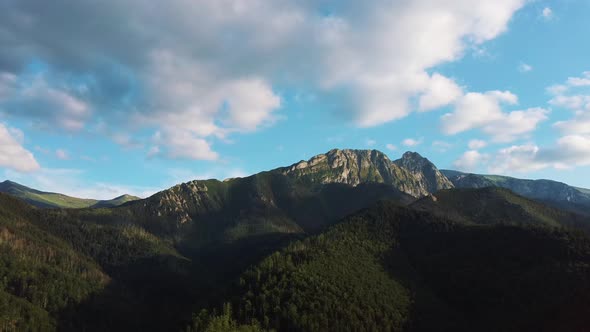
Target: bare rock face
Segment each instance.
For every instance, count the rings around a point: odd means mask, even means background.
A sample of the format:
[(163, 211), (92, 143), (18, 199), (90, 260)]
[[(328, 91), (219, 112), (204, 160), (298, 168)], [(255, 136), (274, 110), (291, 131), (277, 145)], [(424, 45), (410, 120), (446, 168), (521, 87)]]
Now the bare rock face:
[(420, 186), (425, 188), (430, 193), (438, 192), (438, 190), (454, 188), (453, 184), (445, 175), (441, 173), (435, 165), (427, 159), (415, 152), (405, 152), (401, 158), (393, 162), (395, 164), (407, 170), (419, 180)]
[(421, 197), (438, 190), (452, 188), (452, 183), (429, 161), (416, 153), (406, 153), (399, 161), (393, 162), (382, 152), (375, 150), (342, 150), (334, 149), (325, 154), (318, 155), (307, 161), (301, 161), (289, 167), (278, 169), (282, 174), (313, 183), (325, 184), (330, 183), (341, 183), (356, 186), (362, 183), (368, 183), (372, 182), (389, 184), (406, 193), (415, 197)]
[(176, 185), (169, 189), (159, 192), (144, 200), (143, 211), (147, 216), (158, 217), (167, 217), (177, 221), (177, 228), (188, 222), (192, 221), (195, 215), (209, 212), (218, 209), (220, 205), (218, 195), (210, 193), (205, 181), (194, 180), (189, 182)]
[[(254, 220), (251, 214), (270, 220), (284, 220), (280, 201), (291, 207), (286, 201), (295, 199), (300, 192), (318, 192), (328, 184), (342, 184), (354, 187), (364, 184), (376, 183), (389, 185), (405, 194), (418, 198), (427, 196), (441, 189), (453, 188), (452, 184), (431, 162), (417, 154), (408, 152), (400, 160), (392, 161), (382, 152), (375, 150), (344, 150), (334, 149), (326, 153), (315, 156), (306, 161), (301, 161), (290, 166), (260, 173), (246, 178), (223, 181), (211, 180), (197, 180), (177, 185), (167, 190), (162, 191), (142, 201), (142, 205), (136, 204), (132, 205), (138, 215), (146, 216), (147, 220), (171, 220), (175, 222), (165, 224), (173, 230), (195, 223), (201, 223), (209, 216), (223, 216), (229, 224), (241, 220)], [(284, 223), (276, 227), (285, 227)]]

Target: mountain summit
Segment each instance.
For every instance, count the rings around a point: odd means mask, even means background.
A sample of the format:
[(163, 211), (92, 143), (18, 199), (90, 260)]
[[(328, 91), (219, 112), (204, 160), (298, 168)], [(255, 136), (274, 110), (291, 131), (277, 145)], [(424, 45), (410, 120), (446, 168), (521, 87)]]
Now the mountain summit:
[(408, 151), (399, 159), (392, 162), (396, 165), (408, 171), (418, 179), (422, 188), (430, 194), (439, 191), (437, 190), (454, 188), (453, 183), (442, 173), (438, 169), (431, 161), (423, 157), (419, 153)]
[(282, 174), (312, 183), (324, 184), (331, 183), (341, 183), (356, 186), (362, 183), (382, 183), (391, 185), (403, 192), (415, 197), (419, 197), (427, 195), (441, 189), (453, 188), (452, 183), (427, 159), (414, 152), (406, 152), (401, 159), (392, 162), (383, 152), (376, 150), (354, 150), (348, 149), (342, 150), (334, 149), (324, 154), (317, 155), (306, 161), (301, 161), (288, 167), (277, 169)]
[(383, 152), (372, 150), (333, 149), (326, 153), (317, 155), (306, 161), (302, 160), (290, 166), (283, 167), (242, 178), (235, 178), (224, 181), (212, 180), (197, 180), (181, 184), (160, 192), (146, 199), (126, 204), (124, 209), (130, 209), (137, 220), (141, 220), (154, 227), (154, 231), (173, 235), (184, 234), (189, 236), (191, 245), (199, 243), (190, 233), (209, 239), (215, 238), (234, 239), (252, 235), (276, 232), (289, 233), (314, 232), (348, 214), (371, 205), (380, 200), (392, 199), (406, 205), (418, 198), (426, 196), (439, 189), (453, 187), (447, 178), (429, 161), (416, 154), (407, 154), (398, 162), (391, 161)]

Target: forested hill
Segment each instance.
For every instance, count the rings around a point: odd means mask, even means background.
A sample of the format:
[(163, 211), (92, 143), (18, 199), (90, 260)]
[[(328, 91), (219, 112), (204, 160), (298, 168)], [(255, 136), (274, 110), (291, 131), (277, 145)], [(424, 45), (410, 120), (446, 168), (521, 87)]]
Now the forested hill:
[(34, 207), (7, 194), (0, 194), (0, 330), (119, 331), (257, 331), (261, 330), (292, 331), (581, 331), (590, 325), (590, 246), (588, 217), (556, 209), (499, 187), (456, 188), (429, 160), (411, 152), (394, 161), (375, 150), (332, 150), (325, 154), (284, 167), (246, 177), (224, 180), (198, 180), (180, 184), (145, 199), (128, 202), (118, 206), (63, 209)]
[(12, 181), (7, 180), (0, 183), (0, 192), (8, 194), (21, 199), (35, 206), (43, 208), (77, 208), (100, 207), (112, 207), (120, 205), (130, 201), (136, 200), (140, 197), (129, 195), (122, 195), (110, 200), (106, 200), (86, 199), (68, 196), (60, 193), (46, 192), (30, 188)]
[(590, 215), (590, 190), (571, 186), (560, 182), (549, 180), (536, 180), (520, 179), (511, 177), (494, 175), (486, 175), (467, 173), (449, 170), (440, 170), (457, 188), (472, 188), (501, 187), (512, 191), (517, 194), (548, 204), (561, 209), (565, 209), (576, 213)]
[[(243, 274), (232, 298), (234, 318), (249, 325), (254, 319), (263, 328), (287, 331), (584, 331), (590, 324), (590, 240), (580, 232), (529, 226), (486, 225), (467, 225), (388, 203), (381, 203), (376, 206), (348, 218), (325, 233), (292, 243), (286, 249), (276, 252)], [(194, 320), (194, 326), (202, 325), (203, 318)]]
[(467, 223), (490, 224), (506, 224), (529, 225), (552, 227), (560, 226), (581, 229), (590, 235), (590, 217), (552, 207), (516, 194), (509, 190), (499, 187), (485, 187), (480, 189), (470, 189), (464, 188), (448, 190), (442, 190), (434, 194), (420, 199), (412, 203), (411, 207), (418, 210), (429, 211), (436, 215)]

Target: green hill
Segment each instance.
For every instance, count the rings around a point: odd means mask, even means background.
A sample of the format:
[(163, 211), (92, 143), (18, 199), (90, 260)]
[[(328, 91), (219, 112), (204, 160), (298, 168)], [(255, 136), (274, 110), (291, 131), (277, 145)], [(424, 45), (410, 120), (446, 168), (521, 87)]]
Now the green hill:
[[(365, 330), (426, 331), (486, 331), (559, 330), (580, 331), (590, 322), (588, 237), (576, 228), (587, 230), (588, 218), (555, 209), (500, 188), (435, 190), (453, 187), (431, 162), (417, 154), (407, 153), (400, 160), (392, 161), (380, 152), (357, 150), (335, 150), (295, 164), (243, 178), (190, 181), (148, 197), (113, 207), (97, 203), (85, 208), (35, 208), (11, 196), (0, 193), (0, 330), (121, 331), (203, 330), (212, 331), (257, 331), (264, 329), (283, 331)], [(14, 190), (22, 188), (12, 183), (2, 183)], [(129, 198), (118, 197), (116, 205)]]
[(75, 330), (97, 331), (107, 329), (160, 329), (170, 327), (170, 321), (178, 323), (178, 317), (190, 317), (190, 299), (195, 298), (187, 276), (190, 262), (179, 254), (167, 243), (133, 225), (102, 225), (77, 220), (63, 210), (53, 209), (37, 209), (9, 195), (0, 194), (0, 324), (1, 330)]
[(466, 173), (448, 170), (441, 170), (442, 173), (449, 178), (456, 188), (471, 188), (500, 187), (508, 189), (518, 194), (553, 206), (562, 209), (581, 214), (590, 215), (590, 190), (570, 186), (564, 183), (550, 180), (537, 180), (519, 179), (511, 177), (494, 175), (485, 175)]
[(79, 253), (65, 241), (37, 227), (33, 222), (37, 217), (35, 211), (17, 199), (0, 193), (0, 274), (2, 278), (0, 282), (0, 325), (3, 330), (50, 330), (56, 328), (58, 314), (69, 306), (83, 301), (91, 295), (105, 288), (110, 278), (89, 257)]
[(8, 180), (0, 183), (0, 192), (9, 194), (13, 196), (21, 199), (35, 206), (43, 208), (76, 208), (99, 207), (111, 207), (120, 205), (127, 202), (140, 199), (138, 197), (127, 195), (120, 196), (111, 200), (105, 200), (85, 199), (73, 197), (57, 193), (45, 192), (30, 188)]
[(485, 187), (480, 189), (458, 189), (442, 190), (433, 195), (425, 197), (411, 204), (412, 208), (425, 211), (429, 211), (436, 215), (467, 223), (488, 224), (515, 224), (554, 227), (561, 226), (581, 228), (590, 234), (590, 217), (580, 215), (554, 208), (516, 194), (507, 189), (496, 187)]
[(246, 323), (255, 318), (263, 327), (287, 331), (583, 331), (590, 323), (590, 240), (582, 234), (558, 228), (553, 229), (522, 226), (462, 224), (388, 203), (383, 203), (345, 219), (322, 234), (292, 243), (286, 249), (274, 253), (242, 275), (231, 300), (234, 305), (235, 318)]

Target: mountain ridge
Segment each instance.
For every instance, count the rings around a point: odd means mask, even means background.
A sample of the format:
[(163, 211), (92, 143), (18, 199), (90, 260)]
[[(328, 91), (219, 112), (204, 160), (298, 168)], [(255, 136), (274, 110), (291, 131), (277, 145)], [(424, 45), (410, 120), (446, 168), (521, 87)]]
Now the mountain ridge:
[(543, 179), (536, 180), (522, 179), (507, 176), (493, 175), (485, 175), (449, 170), (441, 170), (457, 188), (471, 188), (500, 187), (508, 189), (520, 195), (546, 203), (555, 207), (582, 214), (590, 215), (590, 190), (583, 188), (578, 188), (558, 181)]
[(28, 187), (10, 180), (6, 180), (0, 183), (0, 192), (6, 193), (23, 200), (34, 206), (42, 208), (78, 208), (101, 207), (112, 207), (120, 205), (133, 200), (139, 200), (140, 198), (132, 195), (124, 194), (109, 200), (104, 200), (90, 199), (74, 197), (59, 193), (53, 192), (47, 192)]

